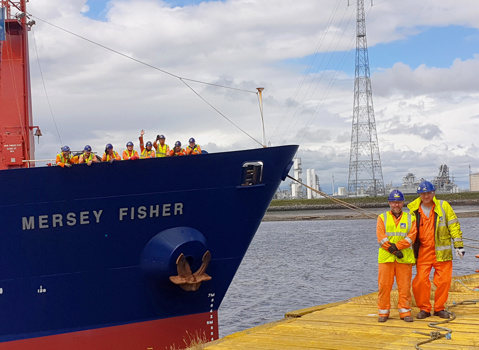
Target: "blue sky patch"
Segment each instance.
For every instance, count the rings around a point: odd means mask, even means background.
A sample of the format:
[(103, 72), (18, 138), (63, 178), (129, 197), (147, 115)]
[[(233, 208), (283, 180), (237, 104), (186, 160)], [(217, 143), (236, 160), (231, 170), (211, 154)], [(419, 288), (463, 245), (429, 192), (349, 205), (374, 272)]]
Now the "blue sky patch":
[[(107, 9), (107, 4), (110, 0), (88, 0), (86, 4), (89, 6), (89, 11), (83, 15), (87, 17), (97, 20), (105, 20), (105, 17)], [(172, 7), (182, 7), (190, 5), (195, 5), (199, 4), (203, 2), (222, 1), (224, 0), (211, 0), (207, 1), (195, 0), (165, 0), (165, 3), (169, 4)]]
[[(451, 67), (455, 59), (467, 60), (472, 59), (474, 54), (479, 54), (479, 29), (456, 26), (447, 27), (430, 27), (417, 35), (389, 43), (376, 45), (368, 48), (369, 60), (371, 73), (376, 70), (391, 68), (396, 62), (401, 62), (415, 69), (423, 63), (428, 67), (445, 68)], [(354, 75), (355, 65), (355, 48), (349, 52), (338, 52), (318, 53), (313, 62), (313, 55), (306, 56), (301, 58), (284, 60), (281, 64), (301, 67), (303, 75), (309, 68), (309, 73), (313, 73), (326, 70), (340, 70)]]

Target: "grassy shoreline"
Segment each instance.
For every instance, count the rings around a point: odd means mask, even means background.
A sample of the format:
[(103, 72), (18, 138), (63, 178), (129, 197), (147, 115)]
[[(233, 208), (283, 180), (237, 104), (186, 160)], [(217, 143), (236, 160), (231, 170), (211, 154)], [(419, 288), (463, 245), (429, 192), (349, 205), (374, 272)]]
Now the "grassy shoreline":
[[(289, 199), (273, 200), (270, 205), (268, 211), (285, 210), (298, 210), (343, 208), (343, 206), (327, 198), (320, 198), (316, 199)], [(449, 194), (439, 194), (435, 197), (440, 200), (446, 200), (452, 205), (479, 205), (479, 192), (461, 192), (463, 193)], [(379, 197), (368, 197), (346, 198), (335, 197), (343, 201), (363, 208), (384, 207), (388, 206), (387, 196), (383, 196)], [(419, 195), (405, 195), (405, 205), (417, 198)]]

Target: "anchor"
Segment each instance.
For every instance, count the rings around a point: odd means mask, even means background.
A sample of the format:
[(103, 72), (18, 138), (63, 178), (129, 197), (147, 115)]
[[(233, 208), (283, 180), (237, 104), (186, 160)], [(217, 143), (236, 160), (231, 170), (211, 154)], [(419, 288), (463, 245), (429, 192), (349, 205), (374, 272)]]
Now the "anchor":
[(170, 281), (179, 286), (186, 291), (194, 291), (198, 290), (200, 286), (203, 281), (207, 281), (212, 279), (212, 277), (205, 273), (207, 267), (211, 259), (211, 253), (208, 251), (206, 251), (202, 259), (202, 264), (198, 270), (194, 273), (192, 273), (190, 266), (183, 253), (180, 254), (176, 261), (178, 275), (169, 277)]

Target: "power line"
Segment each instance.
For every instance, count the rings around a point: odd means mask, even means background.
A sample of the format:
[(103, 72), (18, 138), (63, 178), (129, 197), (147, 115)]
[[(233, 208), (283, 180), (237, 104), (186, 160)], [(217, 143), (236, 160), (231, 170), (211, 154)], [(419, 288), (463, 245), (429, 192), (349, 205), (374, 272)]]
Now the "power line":
[[(257, 91), (254, 91), (226, 86), (218, 84), (205, 82), (199, 80), (182, 77), (152, 65), (128, 55), (87, 38), (61, 27), (49, 22), (29, 13), (28, 16), (32, 17), (49, 25), (81, 39), (107, 50), (126, 58), (143, 65), (163, 73), (170, 76), (178, 79), (184, 84), (192, 91), (202, 100), (221, 116), (242, 132), (259, 144), (262, 145), (261, 143), (249, 134), (228, 118), (210, 103), (188, 84), (187, 85), (186, 81), (193, 82), (211, 86), (234, 90), (247, 93), (252, 93), (257, 94)], [(43, 80), (43, 74), (42, 77)]]
[(63, 145), (63, 143), (58, 129), (51, 105), (48, 95), (41, 66), (37, 48), (35, 35), (33, 30), (32, 28), (33, 39), (35, 51), (39, 68), (39, 70), (44, 90), (47, 102), (53, 122), (60, 142), (60, 145)]

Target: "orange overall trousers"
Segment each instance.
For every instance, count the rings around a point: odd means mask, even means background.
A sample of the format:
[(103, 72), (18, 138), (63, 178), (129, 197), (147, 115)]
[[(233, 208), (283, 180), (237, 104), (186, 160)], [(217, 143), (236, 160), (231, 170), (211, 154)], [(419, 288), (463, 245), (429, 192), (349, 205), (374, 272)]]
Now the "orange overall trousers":
[(436, 258), (435, 247), (435, 231), (434, 208), (431, 210), (429, 219), (419, 208), (421, 217), (419, 231), (419, 235), (420, 245), (416, 267), (417, 273), (413, 281), (412, 286), (413, 292), (418, 308), (426, 312), (431, 312), (432, 308), (430, 297), (431, 284), (430, 277), (430, 273), (433, 267), (434, 271), (433, 283), (437, 288), (435, 292), (434, 303), (434, 311), (437, 312), (444, 310), (448, 298), (448, 294), (451, 283), (452, 275), (453, 261), (448, 261), (438, 262)]
[[(378, 311), (379, 317), (388, 317), (391, 307), (390, 296), (394, 281), (395, 277), (398, 289), (398, 309), (401, 320), (407, 316), (411, 316), (411, 293), (412, 263), (401, 263), (394, 261), (395, 262), (378, 263)], [(390, 243), (387, 239), (384, 222), (378, 217), (376, 230), (379, 243), (386, 241), (380, 246), (386, 250), (390, 247)], [(415, 222), (414, 221), (407, 236), (409, 239), (403, 239), (395, 244), (399, 250), (412, 247), (410, 241), (415, 242), (417, 231)], [(400, 223), (400, 218), (394, 218), (396, 228)]]

